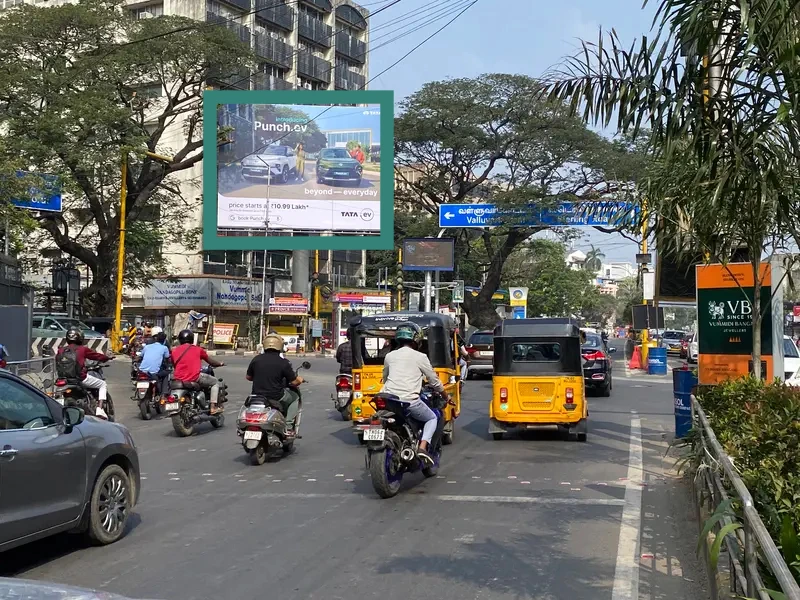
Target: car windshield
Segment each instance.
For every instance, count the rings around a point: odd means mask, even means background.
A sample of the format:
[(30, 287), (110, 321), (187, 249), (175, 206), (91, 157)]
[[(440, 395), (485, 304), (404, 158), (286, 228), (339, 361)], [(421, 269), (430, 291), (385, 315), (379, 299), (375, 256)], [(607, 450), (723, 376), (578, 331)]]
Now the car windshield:
[(685, 334), (684, 332), (674, 331), (667, 331), (663, 333), (663, 339), (668, 339), (679, 340), (684, 338)]
[(471, 336), (469, 344), (472, 346), (477, 345), (492, 345), (493, 341), (493, 334), (489, 333), (476, 333)]
[(794, 342), (790, 339), (784, 339), (784, 356), (791, 358), (800, 358), (800, 352)]
[(65, 319), (59, 318), (58, 320), (61, 325), (65, 327), (65, 329), (75, 328), (79, 329), (83, 331), (94, 331), (88, 325), (76, 319)]
[(270, 146), (264, 150), (259, 154), (270, 156), (287, 156), (288, 148), (285, 146)]
[(331, 159), (352, 158), (345, 148), (333, 148), (331, 149), (323, 149), (320, 153), (320, 158), (325, 159)]
[(582, 345), (583, 348), (592, 349), (599, 349), (603, 346), (601, 337), (597, 334), (587, 333), (585, 337), (585, 341)]

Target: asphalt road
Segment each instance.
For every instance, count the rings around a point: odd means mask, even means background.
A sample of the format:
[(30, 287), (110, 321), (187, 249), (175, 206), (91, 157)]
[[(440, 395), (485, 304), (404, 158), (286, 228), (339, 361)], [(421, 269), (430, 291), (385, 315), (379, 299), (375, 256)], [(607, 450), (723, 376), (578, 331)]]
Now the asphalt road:
[(176, 437), (168, 420), (141, 421), (136, 416), (124, 363), (108, 369), (118, 413), (130, 428), (139, 448), (143, 476), (141, 500), (126, 538), (107, 548), (85, 548), (70, 536), (57, 537), (1, 556), (0, 575), (56, 581), (143, 598), (170, 600), (379, 598), (383, 600), (443, 600), (524, 598), (574, 600), (661, 598), (705, 599), (694, 551), (697, 535), (683, 484), (666, 473), (664, 456), (672, 427), (672, 395), (667, 380), (626, 375), (618, 360), (612, 398), (590, 398), (590, 430), (588, 443), (567, 442), (548, 432), (491, 442), (487, 435), (487, 401), (492, 386), (489, 380), (468, 381), (453, 446), (446, 446), (439, 478), (424, 480), (421, 475), (409, 477), (399, 497), (382, 501), (375, 495), (364, 467), (364, 451), (329, 401), (335, 364), (331, 359), (311, 359), (300, 440), (293, 455), (261, 467), (250, 466), (235, 434), (235, 414), (249, 388), (243, 376), (248, 358), (226, 357), (229, 365), (217, 371), (229, 384), (228, 422), (220, 431), (207, 426), (188, 440)]
[(316, 178), (316, 164), (312, 161), (306, 162), (304, 180), (300, 182), (292, 179), (286, 184), (277, 183), (275, 179), (269, 187), (266, 183), (255, 183), (243, 180), (232, 183), (225, 183), (220, 185), (220, 193), (228, 197), (247, 198), (266, 198), (268, 191), (271, 198), (277, 200), (297, 200), (322, 199), (356, 201), (380, 201), (380, 175), (379, 171), (364, 170), (360, 186), (341, 184), (330, 185), (317, 183)]

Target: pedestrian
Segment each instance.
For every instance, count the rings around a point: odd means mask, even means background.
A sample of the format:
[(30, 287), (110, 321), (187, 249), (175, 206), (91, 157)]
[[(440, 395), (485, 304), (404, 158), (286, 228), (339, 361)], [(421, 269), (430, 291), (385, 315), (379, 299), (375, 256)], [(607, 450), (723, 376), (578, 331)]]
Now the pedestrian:
[(300, 181), (304, 181), (305, 154), (304, 147), (302, 142), (297, 144), (295, 149), (296, 159), (296, 165), (297, 179)]
[(361, 164), (363, 164), (365, 160), (365, 155), (361, 147), (360, 142), (351, 152), (351, 157), (357, 160)]
[(345, 339), (338, 347), (336, 353), (336, 360), (339, 365), (339, 372), (343, 374), (352, 374), (353, 361), (352, 348), (348, 333), (345, 334)]

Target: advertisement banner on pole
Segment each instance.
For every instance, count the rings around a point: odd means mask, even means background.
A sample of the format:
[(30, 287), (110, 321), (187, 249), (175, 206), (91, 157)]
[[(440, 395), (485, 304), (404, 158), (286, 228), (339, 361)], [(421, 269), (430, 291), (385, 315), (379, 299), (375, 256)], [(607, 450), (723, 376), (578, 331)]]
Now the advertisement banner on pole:
[(510, 305), (513, 307), (527, 307), (527, 299), (529, 288), (525, 287), (509, 287), (510, 301)]
[(464, 280), (458, 280), (455, 282), (455, 286), (452, 293), (452, 302), (456, 304), (464, 303), (465, 284)]
[[(703, 385), (714, 385), (729, 379), (735, 379), (753, 373), (752, 359), (753, 337), (752, 325), (754, 286), (752, 267), (750, 263), (730, 263), (726, 265), (718, 264), (700, 265), (696, 267), (699, 355), (698, 359), (699, 383)], [(762, 284), (760, 298), (763, 315), (761, 338), (762, 377), (769, 381), (776, 377), (783, 378), (783, 364), (782, 305), (778, 309), (780, 325), (776, 328), (773, 322), (776, 301), (782, 302), (781, 285), (775, 291), (773, 283), (780, 280), (771, 264), (766, 262), (761, 264), (759, 278)]]
[(278, 297), (269, 299), (268, 313), (272, 315), (308, 315), (309, 303), (308, 299), (300, 297)]

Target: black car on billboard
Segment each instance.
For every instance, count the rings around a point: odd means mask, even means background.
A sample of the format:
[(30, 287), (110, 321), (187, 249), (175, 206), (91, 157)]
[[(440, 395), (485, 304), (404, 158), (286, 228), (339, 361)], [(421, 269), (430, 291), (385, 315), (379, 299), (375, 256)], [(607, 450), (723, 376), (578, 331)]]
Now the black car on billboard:
[(477, 375), (492, 375), (493, 371), (493, 331), (488, 331), (476, 331), (470, 336), (469, 341), (465, 348), (468, 354), (467, 360), (467, 380)]
[(316, 163), (317, 183), (322, 184), (328, 184), (334, 182), (340, 182), (350, 184), (358, 188), (361, 184), (363, 168), (359, 161), (352, 157), (345, 148), (326, 148), (319, 151)]
[(592, 389), (600, 392), (603, 397), (610, 397), (613, 386), (612, 375), (613, 366), (610, 354), (617, 350), (612, 347), (608, 347), (597, 333), (584, 331), (584, 339), (582, 343), (581, 350), (584, 363), (583, 368), (586, 390)]

